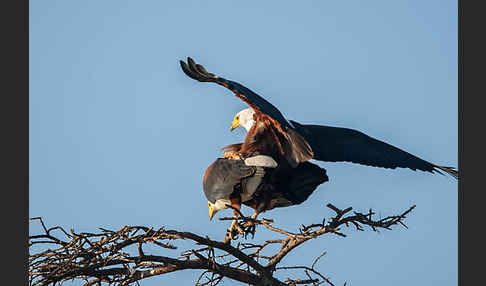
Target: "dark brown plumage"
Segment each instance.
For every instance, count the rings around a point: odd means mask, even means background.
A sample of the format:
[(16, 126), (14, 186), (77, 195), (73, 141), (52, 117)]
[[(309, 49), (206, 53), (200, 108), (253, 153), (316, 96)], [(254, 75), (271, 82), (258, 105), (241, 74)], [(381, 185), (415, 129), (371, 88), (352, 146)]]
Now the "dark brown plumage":
[(187, 63), (179, 61), (184, 72), (193, 79), (203, 82), (214, 82), (231, 90), (236, 96), (244, 101), (255, 111), (254, 124), (249, 131), (239, 151), (243, 154), (257, 150), (263, 154), (273, 155), (279, 164), (284, 158), (294, 169), (300, 163), (313, 159), (322, 161), (335, 162), (346, 161), (375, 167), (392, 168), (406, 168), (434, 173), (446, 173), (457, 179), (459, 173), (452, 167), (441, 166), (431, 163), (387, 143), (373, 138), (363, 133), (353, 129), (316, 125), (308, 125), (286, 120), (278, 109), (260, 96), (242, 85), (207, 72), (202, 66), (195, 63), (192, 59), (188, 58)]
[[(440, 173), (445, 172), (458, 180), (458, 172), (452, 167), (441, 166), (431, 163), (398, 148), (353, 129), (316, 125), (307, 125), (292, 121), (287, 121), (278, 109), (263, 98), (237, 82), (231, 81), (207, 72), (205, 68), (188, 58), (187, 63), (180, 61), (181, 67), (185, 74), (194, 79), (201, 82), (212, 82), (220, 85), (232, 91), (236, 96), (249, 105), (253, 112), (252, 127), (245, 126), (248, 133), (243, 143), (233, 144), (224, 147), (226, 162), (220, 161), (219, 164), (235, 165), (240, 164), (243, 169), (250, 167), (241, 163), (247, 158), (256, 154), (269, 156), (275, 160), (278, 166), (274, 169), (261, 168), (265, 174), (259, 182), (259, 186), (252, 196), (241, 202), (255, 209), (255, 215), (263, 211), (278, 207), (303, 203), (318, 186), (328, 180), (325, 170), (309, 162), (312, 159), (328, 162), (337, 162), (346, 161), (375, 167), (392, 168), (406, 168), (434, 173)], [(204, 189), (208, 199), (213, 198), (216, 193), (222, 197), (237, 197), (238, 193), (245, 190), (244, 181), (255, 176), (251, 175), (247, 177), (238, 179), (233, 183), (227, 180), (222, 184), (208, 183), (206, 175), (204, 181)], [(217, 172), (211, 167), (206, 171), (216, 178), (234, 176), (228, 170)], [(215, 185), (225, 187), (225, 195), (221, 196), (221, 191), (215, 189)]]

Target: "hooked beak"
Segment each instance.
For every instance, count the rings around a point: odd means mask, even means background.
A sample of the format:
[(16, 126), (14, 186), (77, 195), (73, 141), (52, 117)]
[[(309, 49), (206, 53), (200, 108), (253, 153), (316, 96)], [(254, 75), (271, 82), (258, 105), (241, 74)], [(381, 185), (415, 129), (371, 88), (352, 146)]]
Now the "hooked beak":
[(230, 127), (230, 132), (231, 132), (235, 129), (240, 126), (239, 119), (238, 117), (235, 117)]
[(211, 204), (208, 202), (209, 216), (209, 220), (211, 221), (215, 212), (214, 211), (214, 210)]

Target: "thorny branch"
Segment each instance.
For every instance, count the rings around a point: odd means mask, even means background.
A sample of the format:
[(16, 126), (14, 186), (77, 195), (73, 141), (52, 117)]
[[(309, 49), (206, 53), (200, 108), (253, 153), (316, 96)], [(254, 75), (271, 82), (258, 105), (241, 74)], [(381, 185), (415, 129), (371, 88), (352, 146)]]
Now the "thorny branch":
[[(236, 220), (241, 224), (249, 222), (261, 226), (282, 237), (277, 239), (267, 240), (260, 243), (238, 242), (234, 245), (226, 241), (218, 241), (192, 233), (166, 229), (162, 227), (157, 229), (141, 226), (125, 226), (116, 231), (100, 228), (99, 232), (94, 233), (66, 231), (60, 226), (47, 229), (41, 217), (32, 218), (31, 221), (37, 221), (42, 225), (43, 233), (29, 236), (29, 281), (31, 286), (55, 284), (74, 279), (84, 280), (86, 285), (129, 285), (145, 278), (188, 269), (199, 269), (204, 271), (196, 280), (195, 285), (217, 285), (225, 278), (253, 285), (313, 285), (326, 284), (334, 286), (332, 282), (315, 268), (317, 262), (325, 253), (316, 258), (311, 266), (278, 266), (284, 257), (297, 247), (307, 241), (329, 233), (344, 237), (340, 227), (353, 225), (360, 232), (368, 225), (374, 232), (381, 228), (390, 230), (391, 226), (399, 224), (406, 227), (402, 220), (416, 207), (411, 207), (400, 215), (392, 216), (377, 220), (373, 219), (374, 212), (370, 209), (367, 213), (351, 212), (352, 208), (340, 209), (328, 203), (328, 208), (335, 212), (335, 216), (320, 223), (301, 226), (297, 232), (290, 232), (272, 225), (273, 221), (266, 219), (253, 219), (248, 217), (230, 218), (221, 218), (220, 220)], [(275, 277), (277, 271), (284, 270), (302, 271), (304, 278), (287, 278), (284, 282)], [(171, 252), (179, 248), (172, 243), (179, 240), (191, 241), (195, 247), (180, 252), (180, 257)], [(143, 249), (144, 244), (156, 246), (158, 250), (169, 252), (169, 255), (148, 255)], [(280, 248), (272, 253), (266, 246), (276, 245)], [(32, 253), (33, 248), (43, 248), (43, 251)]]

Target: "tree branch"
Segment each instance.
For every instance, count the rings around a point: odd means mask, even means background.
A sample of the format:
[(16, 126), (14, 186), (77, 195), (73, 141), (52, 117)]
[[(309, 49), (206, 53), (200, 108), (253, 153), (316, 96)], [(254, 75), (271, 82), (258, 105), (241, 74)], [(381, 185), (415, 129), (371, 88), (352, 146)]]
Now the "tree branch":
[[(43, 251), (29, 254), (29, 280), (31, 286), (54, 284), (74, 279), (81, 279), (86, 281), (85, 285), (101, 285), (101, 283), (127, 285), (149, 277), (163, 275), (167, 273), (189, 269), (200, 269), (204, 271), (196, 281), (196, 285), (216, 285), (225, 278), (253, 285), (318, 285), (324, 283), (334, 286), (328, 279), (315, 268), (316, 263), (325, 253), (316, 258), (311, 266), (278, 266), (283, 259), (296, 248), (307, 241), (329, 233), (345, 237), (339, 227), (352, 225), (361, 232), (368, 225), (374, 232), (381, 228), (390, 230), (391, 226), (399, 224), (406, 227), (402, 220), (416, 207), (411, 207), (401, 214), (377, 220), (373, 219), (374, 212), (370, 210), (365, 214), (357, 212), (350, 213), (353, 208), (340, 209), (328, 203), (327, 207), (336, 214), (328, 221), (301, 226), (296, 233), (273, 226), (273, 220), (263, 219), (258, 220), (248, 217), (224, 218), (220, 220), (235, 220), (240, 224), (251, 222), (256, 225), (260, 225), (277, 236), (284, 237), (258, 242), (239, 242), (233, 245), (224, 241), (218, 241), (190, 232), (151, 228), (144, 226), (125, 226), (116, 231), (101, 228), (97, 233), (76, 233), (72, 229), (69, 233), (59, 226), (47, 228), (40, 217), (30, 219), (41, 223), (43, 233), (29, 236), (29, 248), (36, 244), (36, 249), (44, 247)], [(303, 279), (289, 278), (283, 282), (275, 277), (276, 270), (302, 270), (307, 277)], [(173, 243), (179, 240), (186, 240), (194, 242), (194, 247), (181, 252), (179, 257), (172, 252), (179, 248)], [(168, 253), (163, 255), (149, 255), (144, 252), (143, 245), (151, 244)], [(279, 249), (272, 252), (266, 248), (270, 245), (280, 245)]]

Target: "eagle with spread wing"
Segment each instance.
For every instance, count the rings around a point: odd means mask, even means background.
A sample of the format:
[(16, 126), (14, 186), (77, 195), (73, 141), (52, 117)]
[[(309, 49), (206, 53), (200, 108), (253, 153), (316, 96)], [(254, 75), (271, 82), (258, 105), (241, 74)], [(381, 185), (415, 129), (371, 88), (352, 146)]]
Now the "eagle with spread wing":
[[(329, 126), (301, 124), (295, 121), (285, 119), (281, 112), (273, 105), (257, 94), (239, 83), (225, 79), (209, 72), (201, 65), (196, 63), (189, 57), (186, 62), (180, 61), (181, 68), (185, 74), (191, 78), (200, 82), (213, 82), (230, 90), (250, 107), (241, 111), (235, 116), (231, 125), (231, 130), (241, 126), (247, 130), (247, 135), (243, 143), (229, 145), (224, 148), (225, 153), (220, 163), (215, 162), (207, 169), (203, 182), (204, 191), (209, 202), (210, 218), (216, 210), (228, 207), (227, 203), (218, 203), (218, 199), (224, 198), (235, 207), (239, 207), (243, 190), (232, 190), (241, 187), (241, 181), (245, 178), (256, 177), (259, 171), (246, 172), (246, 169), (262, 168), (261, 174), (270, 171), (271, 175), (258, 182), (267, 184), (266, 190), (257, 193), (268, 193), (273, 196), (286, 197), (276, 187), (279, 181), (285, 178), (297, 181), (301, 180), (300, 176), (308, 175), (312, 182), (304, 193), (306, 198), (321, 183), (327, 181), (327, 177), (324, 172), (309, 172), (306, 168), (312, 165), (322, 170), (324, 170), (307, 161), (311, 159), (327, 162), (350, 162), (369, 166), (387, 168), (406, 168), (434, 173), (447, 173), (458, 180), (458, 173), (455, 168), (437, 165), (424, 160), (405, 151), (353, 129)], [(214, 177), (226, 178), (233, 175), (234, 182), (228, 184), (232, 191), (218, 192), (222, 188), (215, 182)], [(262, 155), (266, 162), (258, 166), (253, 166), (244, 160)], [(241, 169), (226, 169), (222, 166), (215, 167), (220, 164), (239, 165)], [(254, 207), (257, 213), (269, 209), (269, 200), (258, 209)], [(287, 191), (287, 195), (300, 193), (296, 186)], [(251, 191), (242, 202), (254, 200), (251, 195), (256, 193)], [(278, 186), (283, 189), (284, 183)]]

